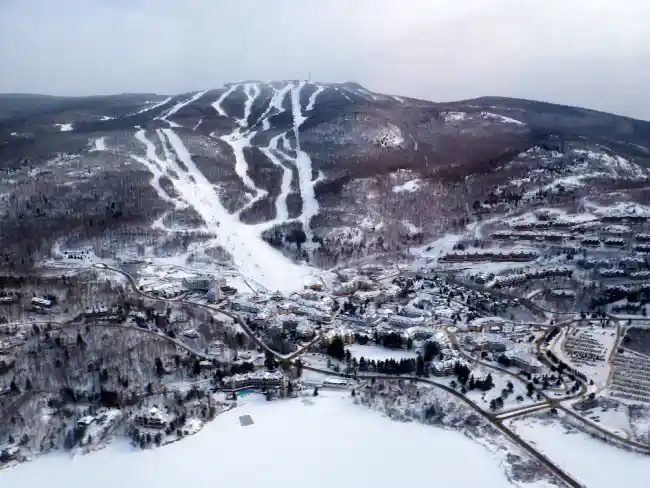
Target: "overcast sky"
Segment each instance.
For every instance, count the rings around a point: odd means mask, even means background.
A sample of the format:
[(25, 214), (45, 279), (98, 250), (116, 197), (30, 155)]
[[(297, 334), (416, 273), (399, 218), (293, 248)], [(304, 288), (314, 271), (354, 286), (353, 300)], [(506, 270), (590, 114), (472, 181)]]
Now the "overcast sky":
[(375, 91), (442, 101), (489, 95), (521, 97), (589, 107), (650, 120), (650, 0), (163, 0), (0, 0), (0, 92), (23, 92), (72, 95), (136, 92), (178, 93), (221, 86), (224, 82), (248, 79), (305, 79), (310, 75), (316, 81), (356, 81)]

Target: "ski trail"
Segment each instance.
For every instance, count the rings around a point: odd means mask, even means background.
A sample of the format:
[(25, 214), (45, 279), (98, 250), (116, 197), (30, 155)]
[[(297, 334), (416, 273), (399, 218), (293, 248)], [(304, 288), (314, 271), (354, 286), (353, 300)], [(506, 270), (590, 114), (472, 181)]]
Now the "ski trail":
[(292, 88), (291, 93), (291, 97), (293, 117), (293, 124), (294, 132), (296, 143), (296, 150), (300, 152), (299, 131), (299, 127), (307, 118), (302, 115), (301, 107), (300, 102), (300, 93), (302, 88), (305, 84), (305, 82), (301, 82), (297, 87)]
[(308, 154), (301, 150), (299, 131), (300, 125), (308, 118), (303, 116), (300, 104), (300, 92), (305, 82), (292, 89), (292, 107), (294, 123), (294, 132), (296, 140), (296, 153), (295, 164), (298, 171), (298, 177), (300, 190), (303, 204), (302, 208), (302, 212), (299, 219), (303, 224), (304, 231), (307, 237), (307, 243), (311, 243), (312, 239), (312, 233), (310, 227), (311, 220), (319, 212), (319, 205), (315, 196), (314, 183), (312, 180), (312, 163)]
[[(271, 99), (269, 105), (258, 121), (262, 120), (262, 126), (263, 130), (269, 130), (271, 126), (269, 118), (274, 115), (282, 113), (287, 110), (282, 107), (282, 105), (284, 100), (287, 93), (293, 86), (292, 84), (287, 84), (279, 90), (274, 88), (274, 94)], [(274, 109), (277, 111), (273, 114), (269, 113)]]
[(260, 93), (260, 87), (256, 84), (248, 83), (244, 85), (244, 92), (247, 97), (247, 99), (244, 105), (244, 118), (236, 120), (240, 127), (245, 128), (249, 125), (248, 121), (251, 113), (253, 103)]
[(272, 163), (282, 169), (283, 173), (281, 185), (281, 191), (277, 198), (275, 203), (276, 213), (276, 218), (271, 222), (265, 223), (264, 228), (271, 228), (276, 224), (289, 220), (289, 215), (287, 203), (287, 198), (291, 190), (292, 172), (279, 159), (274, 152), (277, 148), (278, 142), (280, 135), (276, 135), (271, 139), (267, 148), (260, 149)]
[(162, 187), (160, 183), (160, 178), (166, 175), (166, 163), (160, 160), (156, 154), (155, 147), (151, 141), (146, 137), (145, 130), (140, 130), (135, 134), (135, 138), (140, 142), (145, 145), (146, 151), (146, 157), (140, 157), (130, 153), (129, 156), (146, 167), (152, 173), (153, 177), (150, 183), (162, 200), (172, 203), (178, 209), (186, 208), (186, 205), (177, 199), (170, 196)]
[(163, 118), (165, 118), (175, 114), (176, 113), (185, 106), (198, 100), (206, 94), (210, 90), (203, 90), (205, 91), (198, 92), (186, 100), (178, 103), (173, 107), (170, 110)]
[[(364, 88), (358, 88), (355, 90), (361, 94), (361, 95), (365, 95), (366, 98), (370, 97), (373, 101), (376, 101), (382, 99), (382, 97), (376, 95), (368, 90)], [(353, 91), (348, 89), (350, 92), (354, 93)]]
[(217, 101), (213, 102), (212, 105), (217, 112), (220, 116), (227, 117), (227, 113), (223, 109), (221, 105), (225, 100), (239, 85), (235, 84), (229, 86), (227, 90), (223, 92)]
[(252, 180), (248, 175), (248, 164), (244, 155), (244, 148), (250, 146), (250, 141), (255, 134), (255, 132), (250, 132), (247, 136), (237, 131), (223, 137), (219, 138), (230, 145), (233, 150), (235, 158), (235, 171), (246, 187), (255, 193), (260, 191)]
[(181, 125), (175, 122), (168, 120), (168, 117), (175, 114), (182, 108), (196, 101), (206, 94), (210, 90), (203, 90), (205, 91), (198, 92), (184, 101), (179, 102), (171, 108), (168, 112), (161, 116), (157, 119), (163, 120), (169, 124), (172, 128), (181, 127)]
[(244, 153), (245, 148), (250, 147), (250, 142), (257, 132), (255, 131), (244, 131), (248, 126), (248, 121), (250, 117), (253, 104), (261, 92), (257, 83), (248, 83), (244, 85), (243, 90), (247, 97), (244, 107), (244, 115), (242, 119), (235, 119), (240, 127), (234, 130), (231, 134), (219, 137), (232, 148), (235, 159), (235, 172), (244, 184), (247, 189), (253, 193), (251, 200), (246, 205), (236, 212), (237, 216), (254, 204), (268, 195), (267, 191), (258, 187), (248, 174), (249, 166)]
[(307, 107), (306, 107), (305, 111), (309, 112), (309, 111), (313, 110), (316, 100), (317, 96), (323, 91), (324, 91), (324, 87), (321, 85), (317, 85), (317, 90), (310, 96)]
[(244, 149), (250, 146), (250, 141), (257, 132), (252, 131), (247, 134), (244, 134), (237, 130), (229, 135), (219, 137), (232, 148), (235, 159), (235, 172), (249, 191), (253, 192), (253, 199), (237, 212), (240, 213), (258, 200), (266, 196), (268, 192), (257, 187), (255, 183), (248, 175), (249, 166), (244, 153)]
[(281, 136), (282, 142), (282, 146), (284, 151), (286, 152), (290, 152), (292, 149), (290, 140), (286, 137), (286, 133), (283, 133)]
[(94, 140), (93, 145), (93, 147), (89, 150), (92, 152), (99, 151), (103, 151), (107, 149), (105, 144), (106, 136), (103, 136), (99, 138)]
[(353, 102), (353, 100), (349, 98), (349, 96), (344, 93), (339, 87), (335, 87), (336, 91), (337, 91), (344, 97), (348, 100), (348, 101)]
[(168, 103), (174, 98), (170, 96), (164, 100), (155, 104), (151, 106), (129, 115), (130, 116), (137, 115), (153, 110), (162, 106)]
[(179, 159), (188, 169), (187, 173), (180, 172), (173, 158), (167, 162), (167, 167), (179, 172), (179, 179), (172, 181), (176, 190), (202, 217), (207, 227), (216, 237), (217, 242), (229, 253), (242, 274), (260, 283), (266, 288), (285, 291), (299, 289), (303, 286), (305, 278), (313, 273), (313, 269), (304, 265), (298, 265), (271, 247), (262, 240), (257, 229), (240, 222), (237, 216), (229, 214), (222, 204), (214, 187), (195, 165), (189, 152), (178, 135), (171, 129), (161, 129)]

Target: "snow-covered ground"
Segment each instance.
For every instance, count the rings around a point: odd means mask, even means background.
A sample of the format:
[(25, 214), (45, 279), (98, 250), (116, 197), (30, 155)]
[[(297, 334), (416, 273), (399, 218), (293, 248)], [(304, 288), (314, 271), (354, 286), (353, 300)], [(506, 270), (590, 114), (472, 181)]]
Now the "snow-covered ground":
[(415, 179), (402, 184), (397, 185), (392, 188), (392, 192), (396, 193), (409, 192), (413, 192), (420, 188), (421, 180), (420, 179)]
[[(471, 390), (467, 392), (466, 396), (471, 399), (484, 409), (489, 410), (490, 400), (498, 398), (501, 394), (502, 390), (506, 389), (509, 381), (513, 386), (513, 390), (504, 401), (503, 407), (495, 412), (498, 413), (505, 412), (514, 409), (532, 405), (538, 402), (535, 397), (530, 398), (525, 394), (527, 393), (526, 384), (506, 374), (480, 366), (471, 371), (473, 376), (478, 379), (482, 379), (486, 377), (488, 373), (492, 376), (494, 384), (493, 388), (487, 392), (483, 392), (477, 389)], [(516, 397), (521, 397), (523, 401), (518, 401)]]
[(619, 486), (630, 488), (645, 488), (649, 486), (648, 475), (650, 460), (647, 456), (626, 451), (591, 437), (585, 433), (577, 431), (570, 432), (556, 420), (549, 420), (540, 416), (530, 416), (505, 422), (518, 434), (546, 455), (560, 467), (570, 473), (579, 481), (589, 488), (609, 488)]
[[(558, 335), (552, 344), (552, 350), (557, 356), (586, 375), (586, 377), (593, 380), (596, 388), (601, 389), (605, 387), (611, 369), (611, 365), (607, 361), (615, 344), (616, 338), (615, 329), (611, 327), (603, 328), (593, 325), (586, 327), (574, 328), (568, 329), (568, 335), (563, 331), (561, 335)], [(569, 355), (566, 343), (569, 339), (574, 341), (579, 338), (594, 340), (598, 343), (605, 360), (601, 361), (597, 360), (580, 360)]]
[[(67, 488), (88, 480), (97, 488), (120, 486), (124, 488), (198, 486), (216, 483), (228, 486), (284, 486), (291, 480), (302, 480), (311, 488), (330, 488), (337, 485), (384, 488), (422, 484), (423, 467), (435, 473), (436, 484), (463, 487), (505, 488), (511, 486), (500, 464), (500, 458), (458, 432), (412, 423), (395, 422), (363, 407), (354, 405), (348, 392), (328, 392), (304, 399), (268, 402), (255, 398), (243, 398), (238, 407), (222, 414), (196, 434), (181, 441), (147, 451), (135, 451), (123, 443), (116, 443), (103, 450), (75, 458), (62, 454), (54, 454), (0, 473), (0, 485), (4, 488), (37, 487), (47, 484), (48, 488)], [(242, 427), (239, 420), (241, 415), (251, 415), (253, 425)], [(391, 461), (388, 470), (377, 464), (381, 459)]]
[(64, 124), (53, 124), (58, 127), (59, 127), (60, 131), (63, 132), (71, 131), (73, 130), (73, 126), (71, 123), (68, 123)]
[(394, 349), (386, 348), (376, 345), (366, 345), (352, 344), (346, 347), (350, 352), (352, 357), (359, 359), (363, 356), (365, 360), (374, 360), (376, 361), (389, 359), (393, 359), (397, 360), (404, 359), (416, 358), (417, 356), (416, 352), (412, 350), (411, 351), (400, 349)]

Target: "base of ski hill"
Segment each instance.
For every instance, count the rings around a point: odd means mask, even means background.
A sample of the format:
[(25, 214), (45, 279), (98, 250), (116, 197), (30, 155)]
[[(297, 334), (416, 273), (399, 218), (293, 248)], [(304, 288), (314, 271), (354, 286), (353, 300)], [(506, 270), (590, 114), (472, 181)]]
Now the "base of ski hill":
[(297, 481), (310, 488), (330, 488), (334, 486), (389, 488), (427, 484), (464, 487), (503, 488), (518, 486), (545, 488), (552, 485), (545, 482), (511, 484), (501, 464), (501, 457), (456, 431), (433, 427), (416, 422), (397, 422), (353, 402), (349, 392), (323, 391), (319, 395), (267, 403), (260, 394), (246, 397), (235, 408), (220, 415), (200, 432), (182, 441), (152, 450), (140, 451), (119, 440), (100, 451), (76, 457), (61, 453), (43, 456), (34, 461), (0, 472), (0, 486), (7, 488), (33, 487), (64, 488), (90, 483), (96, 488), (140, 488), (146, 486), (173, 488), (180, 486), (280, 486)]

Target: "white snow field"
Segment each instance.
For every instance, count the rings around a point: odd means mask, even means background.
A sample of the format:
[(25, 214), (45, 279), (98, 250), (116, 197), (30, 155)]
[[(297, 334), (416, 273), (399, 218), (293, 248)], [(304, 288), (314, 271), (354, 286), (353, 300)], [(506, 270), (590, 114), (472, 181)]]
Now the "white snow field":
[(506, 422), (513, 430), (575, 478), (589, 488), (610, 488), (618, 486), (628, 488), (647, 488), (650, 484), (648, 473), (650, 469), (650, 458), (641, 454), (629, 452), (594, 438), (583, 432), (569, 432), (557, 421), (551, 421), (540, 417), (530, 416)]
[[(140, 488), (144, 487), (173, 488), (180, 486), (258, 486), (281, 487), (299, 482), (309, 488), (356, 487), (391, 488), (422, 485), (424, 479), (431, 474), (439, 486), (498, 488), (511, 487), (496, 455), (459, 433), (416, 423), (395, 422), (375, 412), (353, 404), (348, 392), (324, 392), (317, 397), (310, 397), (311, 406), (299, 399), (267, 403), (258, 397), (244, 398), (243, 405), (220, 415), (196, 434), (181, 441), (148, 451), (135, 451), (123, 443), (117, 443), (97, 452), (72, 458), (62, 454), (49, 455), (0, 473), (0, 485), (4, 488), (40, 487), (45, 484), (50, 488), (67, 488), (91, 483), (94, 488)], [(254, 423), (245, 427), (240, 426), (239, 416), (250, 415)], [(540, 487), (541, 483), (520, 486)]]
[(401, 359), (413, 359), (417, 358), (417, 354), (414, 350), (392, 349), (372, 344), (368, 345), (351, 344), (351, 345), (345, 347), (350, 351), (352, 357), (359, 359), (362, 357), (366, 360), (382, 361), (388, 359), (393, 359), (398, 361)]

